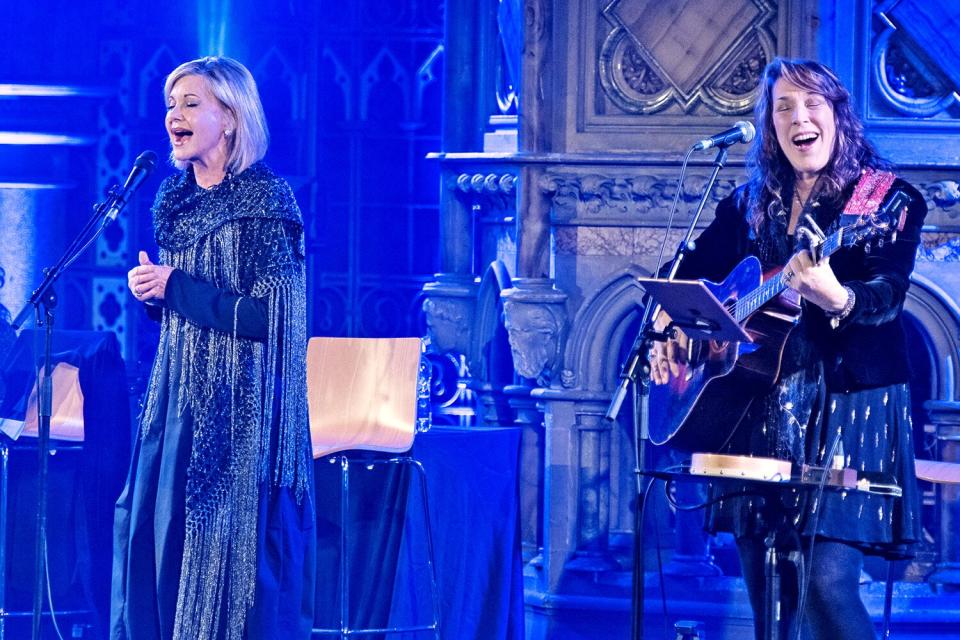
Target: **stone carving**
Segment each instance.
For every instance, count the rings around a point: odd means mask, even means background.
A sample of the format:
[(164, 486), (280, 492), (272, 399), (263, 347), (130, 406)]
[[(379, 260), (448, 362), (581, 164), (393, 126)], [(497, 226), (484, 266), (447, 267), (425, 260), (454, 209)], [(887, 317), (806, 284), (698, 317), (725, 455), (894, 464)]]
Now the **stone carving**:
[(432, 343), (441, 352), (454, 351), (462, 354), (464, 345), (468, 344), (470, 332), (470, 310), (463, 301), (457, 299), (428, 297), (423, 304), (423, 310), (425, 314), (428, 333)]
[(538, 385), (549, 386), (559, 364), (562, 344), (566, 329), (565, 294), (553, 288), (552, 281), (547, 279), (515, 279), (513, 288), (504, 291), (501, 296), (504, 302), (504, 325), (507, 331), (515, 370), (519, 375), (536, 381)]
[(934, 262), (953, 263), (960, 262), (960, 235), (956, 234), (924, 234), (922, 243), (918, 250), (917, 260), (920, 262)]
[(762, 72), (768, 62), (767, 54), (757, 41), (745, 56), (738, 61), (733, 71), (718, 87), (722, 90), (733, 95), (745, 95), (754, 92), (759, 84)]
[(955, 180), (945, 179), (928, 182), (916, 181), (917, 188), (925, 197), (928, 209), (928, 214), (924, 223), (933, 226), (944, 232), (958, 230), (958, 222), (960, 222), (960, 184)]
[(648, 256), (655, 259), (665, 241), (665, 260), (669, 258), (683, 237), (685, 228), (674, 227), (664, 242), (664, 229), (656, 227), (594, 226), (579, 225), (558, 227), (555, 231), (556, 255), (598, 256), (623, 256), (627, 257)]
[(517, 177), (510, 173), (461, 173), (456, 176), (451, 187), (473, 202), (491, 210), (511, 210), (515, 208), (515, 198)]
[(598, 76), (602, 88), (607, 97), (622, 110), (629, 113), (648, 114), (656, 113), (669, 105), (672, 93), (670, 87), (659, 77), (654, 69), (644, 58), (623, 29), (613, 29), (602, 46), (598, 60)]
[(903, 96), (910, 98), (929, 98), (937, 93), (936, 88), (927, 77), (911, 60), (908, 51), (904, 49), (904, 44), (899, 38), (893, 38), (888, 43), (886, 59), (887, 67), (887, 75), (892, 89)]
[[(552, 216), (555, 220), (564, 221), (617, 217), (634, 217), (652, 212), (667, 212), (672, 205), (677, 186), (676, 179), (650, 175), (624, 177), (592, 173), (579, 175), (551, 172), (543, 175), (539, 182), (541, 192), (552, 199)], [(688, 204), (698, 202), (707, 180), (705, 176), (694, 175), (686, 177), (681, 195), (681, 201)], [(715, 204), (731, 193), (736, 186), (735, 180), (731, 178), (717, 180), (710, 198)]]
[(545, 385), (549, 383), (549, 372), (557, 356), (561, 326), (560, 322), (549, 309), (540, 306), (506, 303), (505, 308), (505, 326), (508, 332), (510, 344), (516, 370), (521, 376), (537, 380), (538, 384)]
[[(776, 41), (768, 26), (776, 14), (776, 8), (767, 0), (745, 0), (720, 4), (707, 0), (692, 0), (682, 3), (666, 3), (659, 8), (628, 0), (613, 0), (601, 11), (613, 27), (604, 37), (598, 60), (598, 75), (604, 92), (611, 101), (628, 113), (650, 114), (675, 105), (685, 112), (691, 112), (701, 103), (720, 114), (737, 114), (747, 112), (754, 101), (761, 70), (777, 50)], [(695, 41), (683, 42), (663, 35), (665, 30), (681, 33), (699, 33)], [(708, 16), (714, 28), (707, 30), (699, 28)]]
[(951, 208), (960, 201), (960, 186), (956, 181), (950, 180), (937, 181), (923, 186), (928, 198), (933, 202), (936, 207), (944, 209)]
[(642, 56), (634, 45), (628, 44), (624, 52), (622, 60), (622, 70), (623, 78), (627, 85), (639, 94), (648, 95), (654, 95), (664, 90), (665, 84), (644, 60)]

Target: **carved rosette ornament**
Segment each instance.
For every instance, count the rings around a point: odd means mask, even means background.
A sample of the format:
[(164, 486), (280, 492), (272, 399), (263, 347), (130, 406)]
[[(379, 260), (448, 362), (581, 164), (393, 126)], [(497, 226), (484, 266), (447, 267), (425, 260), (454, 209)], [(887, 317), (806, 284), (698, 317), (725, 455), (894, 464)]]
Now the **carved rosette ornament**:
[(513, 287), (502, 292), (501, 297), (504, 304), (504, 322), (508, 335), (515, 370), (522, 377), (534, 380), (541, 386), (549, 386), (561, 363), (562, 348), (567, 329), (566, 294), (554, 288), (552, 280), (519, 278), (513, 281)]

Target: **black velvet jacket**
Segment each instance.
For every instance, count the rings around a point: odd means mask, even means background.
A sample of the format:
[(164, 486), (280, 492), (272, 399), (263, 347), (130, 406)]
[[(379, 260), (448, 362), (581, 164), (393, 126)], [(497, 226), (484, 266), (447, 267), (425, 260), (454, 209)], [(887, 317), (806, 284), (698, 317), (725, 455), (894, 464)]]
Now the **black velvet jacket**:
[[(831, 392), (843, 392), (909, 382), (909, 363), (901, 313), (920, 238), (920, 231), (927, 212), (926, 204), (921, 194), (907, 182), (897, 179), (890, 191), (901, 189), (911, 197), (906, 222), (895, 243), (885, 242), (882, 247), (872, 246), (868, 253), (862, 245), (840, 249), (829, 258), (831, 266), (839, 281), (854, 291), (856, 298), (853, 310), (834, 330), (820, 307), (804, 301), (801, 322), (808, 323), (807, 330), (823, 355), (827, 384)], [(722, 281), (742, 259), (749, 255), (759, 255), (757, 241), (746, 219), (745, 202), (741, 203), (741, 187), (718, 204), (714, 220), (696, 240), (695, 249), (686, 256), (677, 277)], [(828, 233), (835, 229), (843, 205), (816, 207), (815, 217), (819, 226)], [(851, 184), (841, 200), (845, 203), (853, 189)], [(764, 270), (778, 265), (765, 265)]]

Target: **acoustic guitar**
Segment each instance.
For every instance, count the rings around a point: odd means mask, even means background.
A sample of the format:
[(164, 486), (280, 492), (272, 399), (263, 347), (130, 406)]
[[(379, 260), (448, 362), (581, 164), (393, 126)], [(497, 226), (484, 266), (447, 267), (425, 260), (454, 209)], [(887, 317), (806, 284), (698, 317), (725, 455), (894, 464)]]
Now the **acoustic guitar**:
[[(679, 374), (662, 385), (651, 385), (649, 397), (649, 429), (651, 442), (657, 445), (669, 444), (679, 449), (703, 451), (720, 451), (732, 435), (755, 397), (773, 386), (779, 376), (782, 356), (787, 339), (800, 317), (799, 295), (786, 285), (779, 269), (763, 274), (758, 258), (751, 256), (741, 261), (721, 283), (701, 281), (750, 337), (751, 342), (737, 342), (702, 339), (690, 339), (687, 362), (679, 365)], [(895, 241), (897, 232), (902, 229), (910, 197), (898, 188), (875, 214), (863, 216), (842, 215), (840, 229), (824, 239), (818, 250), (822, 257), (829, 256), (841, 248), (864, 243)]]

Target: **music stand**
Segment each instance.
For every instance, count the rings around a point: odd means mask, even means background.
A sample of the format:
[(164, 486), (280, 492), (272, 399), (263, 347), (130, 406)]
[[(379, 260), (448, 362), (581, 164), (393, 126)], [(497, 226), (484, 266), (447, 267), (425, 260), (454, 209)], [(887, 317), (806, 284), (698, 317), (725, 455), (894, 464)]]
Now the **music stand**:
[(704, 282), (699, 280), (666, 280), (654, 278), (637, 278), (639, 282), (650, 296), (670, 317), (673, 325), (683, 330), (686, 335), (692, 338), (742, 342), (753, 342), (750, 337), (718, 299), (713, 294)]

